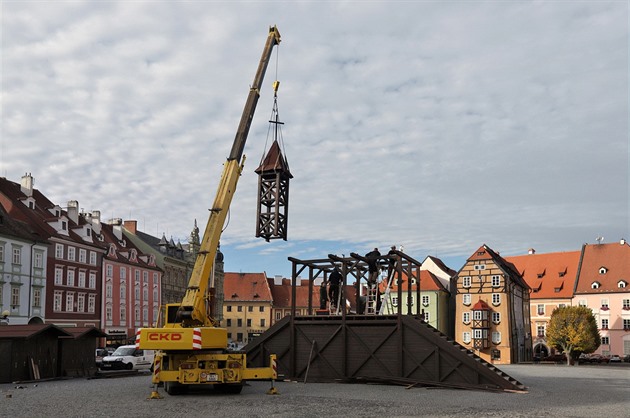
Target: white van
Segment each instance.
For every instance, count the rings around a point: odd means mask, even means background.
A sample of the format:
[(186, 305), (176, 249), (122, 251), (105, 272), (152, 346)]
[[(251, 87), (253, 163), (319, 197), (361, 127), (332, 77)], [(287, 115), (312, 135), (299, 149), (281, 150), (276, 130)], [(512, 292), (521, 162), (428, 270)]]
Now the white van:
[(154, 350), (148, 350), (136, 349), (135, 345), (125, 345), (119, 347), (110, 355), (103, 358), (100, 367), (101, 370), (152, 370), (154, 358)]

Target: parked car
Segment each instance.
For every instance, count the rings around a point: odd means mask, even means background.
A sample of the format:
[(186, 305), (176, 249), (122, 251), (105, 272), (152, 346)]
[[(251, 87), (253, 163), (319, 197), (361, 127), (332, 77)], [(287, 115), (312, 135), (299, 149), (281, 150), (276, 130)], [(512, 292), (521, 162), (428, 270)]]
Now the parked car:
[(110, 355), (103, 358), (100, 366), (101, 370), (141, 370), (143, 369), (152, 370), (154, 358), (154, 350), (146, 350), (136, 349), (135, 345), (125, 345), (119, 347)]
[(102, 365), (102, 361), (104, 357), (108, 356), (110, 353), (107, 349), (103, 348), (97, 348), (95, 351), (95, 358), (96, 366), (99, 367)]
[(565, 354), (563, 353), (555, 353), (557, 354), (552, 354), (544, 358), (543, 361), (561, 363), (566, 363), (567, 359)]
[(621, 357), (618, 355), (611, 355), (609, 359), (609, 362), (613, 363), (620, 363), (621, 361)]
[(630, 363), (630, 354), (626, 354), (623, 358), (623, 361), (626, 362)]

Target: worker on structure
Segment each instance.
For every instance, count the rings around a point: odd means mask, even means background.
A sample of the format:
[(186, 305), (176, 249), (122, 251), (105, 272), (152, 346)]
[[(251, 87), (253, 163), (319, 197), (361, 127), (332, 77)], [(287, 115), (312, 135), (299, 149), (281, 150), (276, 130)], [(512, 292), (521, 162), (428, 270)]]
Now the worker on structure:
[(328, 302), (327, 283), (325, 279), (321, 284), (320, 287), (320, 309), (325, 311), (326, 307), (326, 303)]
[(388, 277), (391, 277), (393, 271), (394, 271), (397, 258), (396, 251), (396, 246), (392, 245), (390, 250), (388, 253), (389, 262), (389, 266)]
[(337, 307), (339, 296), (340, 287), (342, 276), (337, 267), (335, 266), (334, 270), (331, 273), (328, 279), (329, 283), (329, 297), (331, 306)]
[(377, 282), (378, 274), (379, 272), (379, 268), (377, 263), (378, 259), (381, 255), (377, 247), (373, 250), (369, 252), (365, 255), (368, 265), (368, 284), (373, 287)]

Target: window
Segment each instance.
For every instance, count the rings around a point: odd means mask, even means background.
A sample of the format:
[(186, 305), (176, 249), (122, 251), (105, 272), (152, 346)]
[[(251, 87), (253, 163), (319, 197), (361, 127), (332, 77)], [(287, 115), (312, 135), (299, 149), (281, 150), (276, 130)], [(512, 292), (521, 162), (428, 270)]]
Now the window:
[(226, 307), (226, 311), (228, 312), (232, 312), (232, 307), (231, 305), (227, 305)]
[(18, 287), (12, 287), (11, 290), (11, 304), (14, 308), (15, 307), (19, 306), (20, 302), (20, 288)]
[(17, 264), (17, 265), (21, 264), (21, 248), (17, 247), (18, 248), (13, 248), (12, 264)]
[(623, 329), (627, 331), (628, 330), (630, 330), (630, 319), (623, 319)]
[(156, 287), (153, 291), (153, 301), (156, 302), (158, 301), (158, 290)]
[(108, 321), (112, 321), (112, 307), (109, 303), (106, 307), (106, 320)]
[(243, 333), (239, 333), (241, 332), (237, 333), (237, 341), (239, 341), (239, 342), (243, 341)]
[(88, 312), (90, 313), (94, 313), (95, 311), (95, 295), (91, 294), (88, 299)]
[(625, 310), (630, 310), (630, 299), (623, 299), (622, 302), (622, 308)]
[(600, 283), (596, 281), (592, 283), (591, 286), (592, 289), (598, 289), (600, 287)]
[(42, 268), (43, 266), (43, 254), (39, 252), (37, 252), (36, 254), (35, 252), (34, 263), (34, 267), (37, 268)]
[(248, 306), (248, 312), (253, 312), (253, 306), (249, 305), (251, 306)]
[(97, 259), (96, 252), (90, 251), (90, 265), (96, 265), (97, 263)]
[(545, 313), (545, 305), (543, 304), (538, 304), (537, 307), (537, 315), (539, 316), (543, 316)]
[(227, 327), (231, 327), (232, 325), (232, 319), (227, 319), (226, 324)]
[(71, 286), (74, 287), (75, 283), (75, 270), (71, 269), (70, 268), (67, 272), (67, 286)]
[(140, 299), (140, 289), (139, 287), (135, 287), (134, 292), (134, 296), (136, 301), (139, 301)]
[(430, 320), (430, 314), (429, 312), (425, 312), (423, 313), (424, 317), (424, 321), (426, 322), (429, 322)]
[(581, 306), (586, 307), (587, 305), (587, 301), (585, 300), (579, 300), (578, 305)]
[(247, 327), (250, 328), (251, 328), (252, 324), (252, 319), (247, 319), (246, 324)]
[(237, 327), (242, 327), (242, 320), (243, 319), (239, 318), (237, 320)]
[(493, 293), (492, 296), (492, 304), (495, 305), (499, 305), (501, 302), (501, 294), (497, 293)]
[(94, 272), (90, 272), (89, 275), (89, 285), (88, 287), (92, 289), (96, 289), (96, 273)]
[(264, 306), (260, 306), (259, 308), (259, 312), (264, 312), (265, 308), (264, 310)]
[(77, 295), (77, 312), (84, 312), (85, 310), (85, 294), (80, 293), (80, 294)]
[(62, 285), (63, 283), (63, 268), (61, 267), (56, 267), (55, 270), (55, 282), (54, 280), (55, 285)]
[(465, 288), (470, 288), (472, 280), (470, 276), (466, 276), (462, 278), (462, 286)]
[(108, 278), (112, 278), (113, 276), (113, 266), (111, 264), (107, 264), (109, 265), (106, 265), (106, 277)]
[(469, 305), (471, 304), (471, 294), (463, 294), (463, 304), (468, 306)]
[(79, 262), (85, 264), (87, 259), (87, 251), (84, 249), (79, 249)]
[(33, 307), (41, 307), (41, 289), (37, 288), (33, 290)]
[(471, 333), (469, 332), (463, 332), (463, 337), (462, 339), (465, 344), (469, 344), (471, 341)]
[(140, 309), (137, 305), (134, 309), (134, 317), (136, 322), (140, 321)]
[(394, 306), (398, 306), (398, 297), (392, 297), (392, 305)]
[(113, 288), (111, 283), (107, 283), (106, 286), (106, 296), (107, 298), (111, 298), (112, 296), (112, 292)]
[(476, 320), (482, 320), (482, 311), (478, 310), (474, 310), (473, 313), (473, 319)]
[(281, 320), (282, 316), (281, 317), (281, 313), (280, 311), (276, 311), (276, 321), (277, 321)]
[(69, 262), (70, 261), (75, 261), (75, 250), (77, 250), (73, 247), (69, 246), (67, 249), (67, 254)]
[(0, 247), (0, 262), (4, 262), (4, 244), (1, 244)]
[(483, 334), (481, 329), (473, 329), (473, 338), (476, 339), (481, 339), (483, 338)]
[(606, 274), (608, 270), (607, 268), (602, 266), (599, 270), (599, 274), (604, 275), (602, 274)]
[(499, 312), (492, 312), (492, 322), (495, 324), (499, 324), (501, 321), (501, 313)]
[(492, 278), (492, 287), (499, 287), (500, 285), (501, 280), (499, 275), (493, 275)]
[(492, 342), (495, 344), (499, 344), (501, 341), (501, 334), (502, 333), (494, 331), (496, 332), (492, 332)]
[(423, 295), (422, 298), (422, 305), (424, 306), (428, 306), (429, 304), (429, 296), (427, 295)]
[(486, 269), (486, 265), (482, 264), (479, 264), (474, 266), (474, 270), (484, 270)]
[(237, 312), (241, 312), (243, 311), (243, 307), (242, 305), (238, 305), (237, 308)]
[(601, 299), (601, 309), (604, 310), (608, 310), (609, 308), (609, 300), (607, 299)]
[(86, 272), (84, 271), (79, 271), (78, 278), (78, 287), (84, 288), (86, 283)]
[(60, 312), (62, 309), (61, 304), (62, 306), (62, 292), (60, 291), (55, 291), (54, 293), (53, 310), (56, 312)]
[(469, 324), (471, 321), (470, 316), (471, 318), (471, 313), (468, 311), (464, 312), (463, 311), (463, 315), (462, 320), (464, 324)]
[(261, 318), (260, 321), (260, 327), (262, 328), (266, 327), (266, 320), (263, 318)]
[(66, 297), (66, 311), (70, 312), (74, 311), (74, 293), (72, 292), (67, 292)]
[(121, 305), (120, 308), (120, 317), (121, 325), (124, 325), (126, 322), (126, 309), (125, 305)]
[(609, 320), (607, 319), (602, 319), (601, 322), (601, 328), (605, 330), (608, 329)]
[(148, 282), (149, 276), (147, 271), (143, 271), (143, 283), (148, 285)]
[(55, 258), (58, 259), (63, 259), (63, 245), (61, 244), (56, 244), (55, 249)]
[(143, 301), (148, 301), (148, 290), (147, 288), (143, 288)]
[(620, 280), (617, 285), (619, 289), (620, 288), (626, 288), (627, 284), (627, 282), (623, 280)]
[(608, 336), (602, 336), (601, 339), (601, 344), (604, 345), (610, 345), (610, 341)]
[(544, 338), (545, 336), (545, 325), (539, 324), (541, 325), (537, 325), (537, 336), (540, 338)]

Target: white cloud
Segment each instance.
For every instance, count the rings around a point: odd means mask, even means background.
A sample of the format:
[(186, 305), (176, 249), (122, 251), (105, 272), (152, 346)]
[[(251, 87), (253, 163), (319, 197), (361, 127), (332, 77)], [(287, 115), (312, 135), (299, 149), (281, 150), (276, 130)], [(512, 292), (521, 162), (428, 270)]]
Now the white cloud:
[[(466, 257), (484, 242), (503, 253), (520, 253), (533, 246), (541, 250), (571, 250), (601, 234), (615, 239), (628, 234), (628, 4), (623, 2), (283, 2), (3, 2), (1, 173), (16, 182), (24, 172), (33, 172), (37, 187), (59, 205), (76, 198), (85, 210), (100, 209), (105, 217), (135, 218), (146, 233), (171, 235), (185, 242), (195, 218), (203, 230), (225, 158), (228, 154), (270, 23), (278, 24), (283, 40), (269, 66), (246, 150), (248, 157), (222, 241), (227, 252), (236, 247), (247, 251), (255, 270), (287, 269), (268, 265), (271, 253), (324, 257), (335, 248), (341, 253), (400, 243), (418, 260), (430, 254)], [(263, 153), (276, 73), (281, 82), (279, 102), (286, 152), (292, 171), (288, 243), (254, 244), (257, 179), (253, 173)]]

